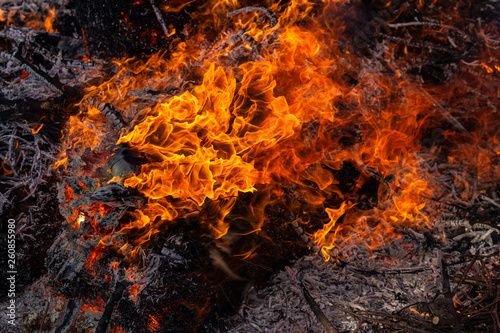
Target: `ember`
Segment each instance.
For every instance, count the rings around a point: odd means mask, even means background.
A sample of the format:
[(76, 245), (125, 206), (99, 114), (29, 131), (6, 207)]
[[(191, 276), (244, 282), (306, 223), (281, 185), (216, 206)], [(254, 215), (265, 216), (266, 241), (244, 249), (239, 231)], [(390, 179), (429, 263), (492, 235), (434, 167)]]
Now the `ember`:
[(104, 0), (38, 2), (10, 0), (0, 5), (2, 52), (0, 154), (3, 158), (0, 214), (16, 224), (15, 237), (6, 232), (5, 244), (13, 244), (17, 255), (4, 264), (16, 278), (16, 293), (1, 304), (16, 303), (15, 319), (0, 314), (6, 332), (244, 332), (319, 331), (500, 332), (498, 316), (500, 261), (500, 128), (498, 120), (500, 64), (498, 60), (500, 11), (493, 0), (479, 0), (469, 3), (447, 1), (379, 1), (341, 0), (246, 1)]

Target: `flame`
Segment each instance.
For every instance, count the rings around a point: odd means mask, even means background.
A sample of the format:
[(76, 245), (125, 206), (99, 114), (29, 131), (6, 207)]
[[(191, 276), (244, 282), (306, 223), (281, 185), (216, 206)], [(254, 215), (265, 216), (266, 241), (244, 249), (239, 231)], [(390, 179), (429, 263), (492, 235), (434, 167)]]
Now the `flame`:
[[(192, 18), (203, 23), (168, 55), (161, 52), (146, 59), (115, 59), (116, 74), (89, 88), (79, 105), (81, 114), (70, 117), (64, 137), (65, 148), (55, 166), (65, 165), (70, 158), (113, 144), (124, 146), (143, 159), (136, 172), (118, 179), (124, 186), (135, 189), (147, 199), (147, 203), (129, 214), (116, 230), (100, 237), (99, 249), (112, 245), (125, 257), (134, 258), (142, 247), (185, 213), (202, 212), (197, 217), (216, 239), (229, 233), (238, 196), (253, 194), (248, 210), (251, 216), (242, 217), (253, 228), (245, 233), (258, 233), (266, 221), (265, 206), (286, 201), (287, 194), (309, 206), (299, 221), (309, 226), (308, 233), (327, 260), (335, 249), (362, 244), (371, 250), (398, 238), (397, 227), (430, 228), (433, 224), (428, 198), (439, 197), (443, 182), (426, 163), (442, 155), (451, 163), (463, 166), (453, 174), (453, 186), (460, 189), (460, 200), (467, 201), (476, 193), (479, 185), (499, 179), (500, 131), (493, 126), (495, 118), (487, 112), (474, 111), (470, 134), (450, 127), (450, 117), (469, 122), (469, 116), (461, 112), (470, 102), (459, 97), (470, 93), (471, 74), (465, 74), (438, 88), (421, 87), (409, 81), (394, 64), (395, 53), (401, 53), (400, 65), (411, 60), (412, 48), (389, 44), (381, 56), (395, 74), (374, 67), (373, 62), (340, 45), (345, 26), (329, 19), (349, 6), (343, 1), (323, 1), (322, 5), (303, 0), (268, 5), (269, 10), (277, 14), (276, 22), (265, 13), (251, 12), (226, 17), (227, 13), (239, 8), (239, 1), (214, 1), (200, 7)], [(111, 128), (98, 108), (111, 102), (131, 126), (120, 133), (117, 141), (109, 142)], [(160, 92), (154, 102), (141, 104), (137, 96), (147, 91)], [(433, 30), (423, 30), (422, 35), (441, 42), (442, 37)], [(189, 3), (173, 2), (164, 11), (178, 11)], [(213, 27), (223, 27), (215, 43), (208, 38)], [(483, 60), (480, 67), (491, 73), (498, 66)], [(233, 56), (230, 50), (242, 42), (241, 59)], [(114, 234), (135, 235), (126, 241), (116, 242)], [(445, 108), (434, 98), (435, 94), (451, 104)], [(484, 96), (496, 96), (498, 91), (485, 91)], [(451, 29), (443, 24), (437, 31)], [(250, 256), (253, 249), (241, 256)]]
[[(346, 209), (352, 208), (352, 205), (348, 206), (344, 201), (338, 209), (334, 209), (326, 208), (325, 210), (328, 215), (331, 221), (325, 225), (322, 229), (317, 231), (314, 236), (314, 240), (317, 245), (321, 247), (321, 250), (326, 260), (329, 260), (330, 256), (327, 252), (332, 249), (336, 235), (340, 228), (339, 225), (334, 229), (336, 223), (339, 219), (346, 211)], [(334, 233), (330, 234), (333, 229)]]
[(409, 310), (413, 312), (422, 317), (430, 317), (433, 316), (429, 313), (422, 313), (417, 310), (413, 308), (409, 308)]
[(1, 164), (3, 172), (4, 175), (8, 175), (13, 173), (14, 171), (11, 170), (10, 167), (8, 169), (7, 160), (9, 159), (5, 158), (7, 159), (3, 160)]
[(81, 224), (85, 222), (85, 215), (81, 213), (80, 213), (77, 218), (73, 227), (74, 230), (75, 228), (75, 230), (80, 228)]
[(50, 9), (47, 17), (45, 18), (43, 27), (45, 28), (43, 29), (49, 33), (52, 33), (57, 32), (53, 27), (53, 23), (55, 18), (55, 7), (54, 7)]
[(48, 4), (47, 6), (45, 6), (41, 12), (25, 12), (20, 8), (12, 9), (7, 12), (1, 9), (0, 10), (0, 22), (6, 21), (6, 24), (11, 25), (24, 27), (28, 27), (34, 30), (43, 30), (49, 33), (54, 33), (58, 31), (54, 27), (54, 22), (56, 18), (56, 14), (55, 7), (51, 8)]
[(138, 296), (141, 290), (139, 285), (135, 284), (135, 285), (130, 286), (128, 290), (130, 299), (137, 303), (138, 300)]
[(52, 165), (53, 169), (56, 169), (63, 165), (67, 165), (67, 157), (62, 154), (61, 154), (58, 160)]

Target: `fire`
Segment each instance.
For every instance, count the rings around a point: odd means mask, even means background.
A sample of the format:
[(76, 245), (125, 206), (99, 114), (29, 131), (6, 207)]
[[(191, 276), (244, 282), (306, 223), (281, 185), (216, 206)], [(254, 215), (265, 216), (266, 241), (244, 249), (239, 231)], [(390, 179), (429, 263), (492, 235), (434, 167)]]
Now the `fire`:
[(43, 28), (44, 26), (44, 30), (50, 33), (56, 32), (57, 31), (53, 28), (53, 24), (55, 17), (55, 7), (54, 7), (50, 9), (47, 17), (45, 18)]
[(54, 33), (58, 31), (54, 28), (54, 24), (56, 17), (56, 8), (47, 5), (44, 9), (42, 13), (32, 12), (24, 12), (18, 7), (14, 9), (7, 11), (0, 9), (0, 22), (6, 21), (6, 24), (10, 25), (28, 27), (34, 30), (43, 30), (49, 33)]
[[(111, 232), (100, 235), (100, 247), (115, 246), (124, 257), (134, 258), (138, 250), (185, 213), (206, 210), (199, 218), (215, 239), (223, 238), (231, 229), (231, 214), (240, 194), (254, 194), (249, 209), (252, 216), (240, 217), (254, 227), (250, 232), (258, 233), (267, 218), (264, 212), (266, 205), (287, 201), (287, 195), (296, 197), (296, 201), (307, 204), (308, 209), (296, 220), (308, 225), (308, 234), (327, 260), (334, 249), (363, 244), (370, 251), (399, 237), (396, 229), (402, 226), (425, 229), (433, 226), (428, 199), (438, 195), (441, 179), (425, 164), (443, 155), (451, 163), (464, 166), (452, 176), (455, 186), (461, 188), (461, 200), (467, 200), (477, 193), (470, 178), (473, 173), (480, 184), (498, 178), (499, 130), (494, 128), (491, 114), (476, 115), (472, 134), (453, 128), (450, 119), (460, 118), (468, 122), (467, 116), (459, 112), (468, 101), (456, 97), (445, 99), (456, 104), (443, 107), (432, 97), (437, 91), (411, 82), (391, 63), (384, 60), (387, 66), (378, 68), (339, 43), (344, 26), (329, 20), (326, 14), (342, 10), (347, 4), (340, 1), (323, 1), (322, 6), (299, 0), (284, 4), (269, 4), (269, 13), (263, 10), (232, 12), (240, 7), (236, 1), (209, 1), (192, 16), (205, 24), (170, 54), (158, 53), (146, 59), (124, 59), (115, 61), (116, 73), (100, 85), (89, 87), (80, 105), (80, 115), (70, 117), (65, 135), (65, 149), (55, 166), (64, 165), (71, 158), (111, 145), (124, 146), (143, 160), (134, 173), (112, 179), (142, 194), (148, 202), (134, 211)], [(98, 108), (110, 102), (131, 125), (116, 135), (115, 142), (109, 142), (111, 128)], [(464, 76), (449, 84), (439, 93), (444, 97), (466, 95), (468, 77)], [(154, 103), (139, 104), (136, 93), (146, 91), (163, 91)], [(217, 43), (210, 42), (204, 33), (214, 26), (224, 27)], [(399, 46), (389, 44), (381, 56), (393, 61)], [(244, 44), (238, 58), (231, 53), (238, 41)], [(117, 243), (113, 237), (117, 234), (133, 235), (128, 240)], [(177, 3), (163, 10), (176, 12), (187, 3)], [(412, 51), (405, 46), (400, 56), (403, 64)], [(481, 63), (489, 74), (497, 66)], [(439, 40), (433, 31), (423, 33)], [(86, 213), (99, 211), (99, 207), (91, 207)], [(484, 91), (491, 96), (499, 91)], [(488, 142), (496, 142), (494, 150)]]
[(159, 328), (160, 324), (159, 323), (155, 317), (151, 315), (149, 315), (149, 319), (148, 329), (149, 329), (154, 332), (155, 331)]
[(141, 289), (140, 288), (138, 285), (134, 285), (130, 287), (129, 288), (129, 298), (135, 302), (139, 301), (138, 300), (138, 295)]

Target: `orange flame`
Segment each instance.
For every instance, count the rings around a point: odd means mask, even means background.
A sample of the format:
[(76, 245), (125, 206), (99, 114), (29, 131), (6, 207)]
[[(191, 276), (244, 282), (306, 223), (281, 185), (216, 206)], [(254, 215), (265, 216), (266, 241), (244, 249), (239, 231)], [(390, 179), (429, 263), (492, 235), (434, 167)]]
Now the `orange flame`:
[[(127, 59), (115, 61), (118, 73), (98, 86), (89, 87), (80, 105), (81, 113), (70, 118), (65, 135), (65, 150), (56, 165), (63, 165), (71, 156), (79, 156), (86, 150), (114, 143), (123, 145), (144, 159), (137, 172), (122, 179), (124, 185), (140, 192), (149, 202), (130, 214), (132, 221), (122, 223), (115, 232), (136, 235), (127, 242), (115, 244), (111, 233), (102, 237), (99, 247), (115, 245), (124, 256), (134, 257), (142, 246), (187, 211), (194, 212), (209, 208), (214, 210), (198, 217), (215, 238), (222, 238), (231, 227), (230, 214), (240, 193), (255, 193), (247, 219), (257, 233), (266, 219), (264, 207), (272, 202), (285, 201), (284, 188), (293, 188), (297, 199), (309, 205), (307, 222), (311, 229), (310, 235), (327, 260), (332, 249), (363, 243), (370, 251), (399, 237), (395, 227), (430, 228), (433, 223), (428, 215), (428, 201), (436, 192), (440, 181), (424, 163), (443, 153), (434, 141), (454, 143), (445, 149), (449, 162), (463, 165), (461, 172), (455, 173), (453, 183), (462, 189), (461, 200), (469, 200), (477, 190), (469, 179), (472, 171), (480, 182), (498, 179), (499, 131), (492, 126), (492, 116), (487, 113), (475, 115), (476, 127), (470, 138), (446, 125), (450, 118), (430, 95), (437, 93), (456, 104), (449, 107), (460, 110), (467, 101), (449, 98), (448, 94), (466, 95), (468, 85), (452, 82), (441, 91), (414, 86), (395, 67), (393, 76), (373, 67), (355, 53), (342, 49), (336, 41), (342, 28), (339, 24), (316, 18), (321, 16), (321, 8), (330, 13), (347, 5), (340, 1), (324, 1), (323, 8), (305, 0), (272, 4), (268, 8), (279, 17), (275, 26), (263, 13), (249, 13), (227, 18), (227, 13), (238, 8), (238, 1), (208, 1), (192, 16), (205, 24), (185, 42), (180, 42), (169, 58), (160, 52), (145, 60)], [(106, 142), (110, 126), (95, 104), (112, 103), (134, 127), (124, 131), (116, 142)], [(137, 92), (161, 91), (155, 102), (142, 104), (138, 102)], [(211, 43), (203, 32), (216, 26), (224, 28), (218, 42)], [(239, 41), (245, 46), (238, 51), (245, 54), (245, 60), (232, 59), (231, 50)], [(350, 184), (340, 175), (349, 164), (356, 171)], [(427, 144), (428, 131), (440, 125), (446, 127)], [(384, 56), (392, 57), (398, 45), (389, 45)], [(481, 66), (491, 73), (497, 66), (481, 61)], [(185, 5), (179, 2), (163, 10), (176, 11)], [(343, 77), (352, 72), (355, 84), (347, 82)], [(409, 57), (412, 50), (403, 47), (404, 57)], [(485, 95), (494, 96), (499, 91), (489, 91)], [(375, 196), (367, 193), (371, 185)], [(320, 226), (319, 215), (326, 218)], [(267, 46), (259, 49), (255, 43)], [(494, 150), (488, 142), (495, 142)]]
[(49, 33), (53, 33), (57, 31), (53, 28), (53, 25), (55, 17), (55, 7), (54, 7), (50, 9), (49, 8), (49, 13), (47, 17), (45, 18), (43, 27), (45, 28), (43, 29)]

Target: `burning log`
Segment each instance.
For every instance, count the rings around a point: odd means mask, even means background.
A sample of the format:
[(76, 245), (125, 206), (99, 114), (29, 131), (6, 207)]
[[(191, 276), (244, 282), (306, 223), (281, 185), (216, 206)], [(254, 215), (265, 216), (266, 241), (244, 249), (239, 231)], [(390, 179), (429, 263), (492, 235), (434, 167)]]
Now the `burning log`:
[(120, 131), (127, 126), (127, 124), (122, 117), (120, 112), (116, 110), (116, 109), (112, 104), (108, 103), (106, 103), (102, 108), (100, 111), (103, 113), (117, 131)]
[(161, 12), (156, 3), (155, 0), (150, 0), (151, 5), (158, 20), (166, 37), (169, 38), (170, 36), (170, 34), (167, 28)]

